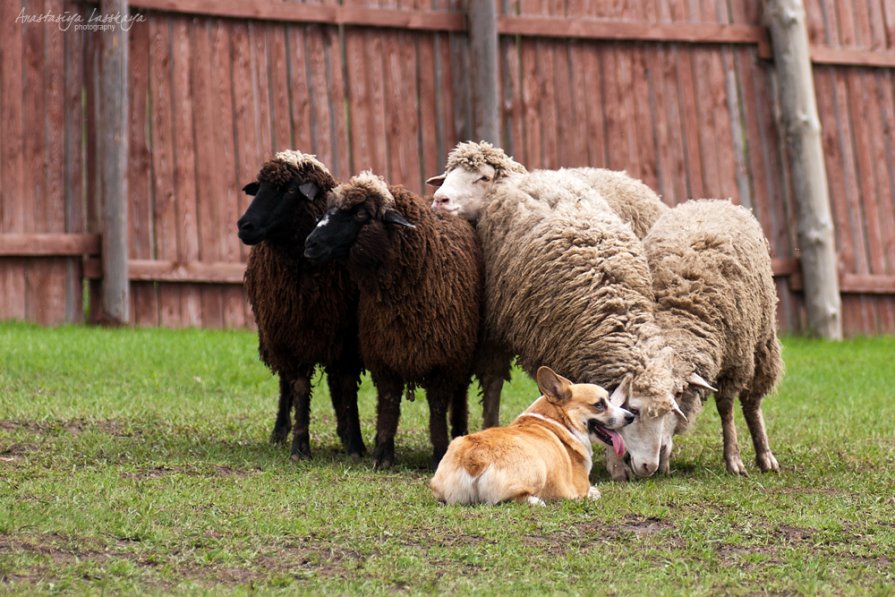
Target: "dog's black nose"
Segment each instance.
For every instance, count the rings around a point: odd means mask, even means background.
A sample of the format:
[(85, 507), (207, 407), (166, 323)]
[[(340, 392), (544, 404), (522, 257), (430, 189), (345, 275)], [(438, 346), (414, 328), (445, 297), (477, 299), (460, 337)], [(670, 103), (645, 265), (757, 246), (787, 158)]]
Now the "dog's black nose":
[(625, 422), (626, 425), (631, 423), (634, 421), (635, 417), (632, 413), (626, 413), (624, 418)]

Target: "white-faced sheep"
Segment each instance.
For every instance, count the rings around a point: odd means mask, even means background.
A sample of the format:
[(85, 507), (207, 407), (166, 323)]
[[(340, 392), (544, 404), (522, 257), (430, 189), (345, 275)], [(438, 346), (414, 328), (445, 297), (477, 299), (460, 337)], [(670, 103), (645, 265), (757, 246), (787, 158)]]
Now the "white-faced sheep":
[[(459, 216), (475, 222), (486, 200), (485, 195), (491, 190), (493, 183), (506, 177), (529, 172), (525, 167), (506, 154), (503, 150), (483, 141), (478, 143), (461, 141), (449, 154), (443, 174), (429, 178), (427, 183), (438, 188), (433, 197), (433, 209)], [(659, 216), (668, 209), (655, 192), (642, 182), (629, 176), (625, 172), (591, 167), (559, 168), (564, 179), (576, 179), (595, 189), (622, 221), (630, 225), (635, 235), (642, 240)]]
[[(527, 169), (500, 149), (486, 142), (464, 142), (457, 145), (449, 154), (444, 173), (426, 181), (431, 185), (439, 187), (433, 198), (432, 208), (476, 222), (495, 184), (510, 177), (526, 175)], [(562, 185), (569, 184), (580, 190), (580, 182), (593, 189), (606, 203), (600, 202), (601, 209), (606, 205), (630, 226), (637, 238), (642, 238), (652, 224), (667, 208), (649, 187), (624, 173), (598, 168), (572, 168), (559, 170), (557, 179)], [(484, 427), (498, 425), (500, 394), (503, 382), (509, 375), (512, 353), (495, 337), (486, 324), (476, 361), (476, 373), (483, 386)]]
[(642, 243), (608, 206), (601, 196), (582, 182), (557, 171), (540, 171), (499, 179), (488, 192), (479, 211), (477, 230), (485, 262), (485, 326), (495, 343), (518, 355), (522, 367), (531, 375), (543, 364), (574, 381), (614, 387), (625, 377), (644, 368), (649, 355), (639, 348), (658, 331), (653, 320), (655, 301)]
[(316, 261), (342, 260), (360, 292), (357, 314), (361, 354), (378, 390), (376, 447), (373, 454), (376, 466), (387, 467), (394, 462), (394, 445), (404, 384), (421, 385), (426, 391), (430, 412), (430, 437), (433, 447), (433, 466), (438, 463), (448, 447), (446, 416), (450, 404), (453, 435), (466, 434), (466, 399), (481, 316), (482, 272), (481, 254), (472, 227), (468, 222), (433, 212), (426, 201), (399, 186), (388, 186), (380, 177), (366, 171), (337, 187), (330, 196), (328, 210), (306, 242), (304, 255)]
[(325, 166), (312, 156), (295, 151), (284, 151), (263, 165), (256, 180), (246, 185), (243, 191), (255, 197), (238, 223), (239, 238), (252, 247), (245, 274), (245, 285), (258, 327), (260, 357), (280, 379), (279, 410), (271, 438), (277, 444), (288, 436), (292, 406), (296, 405), (291, 454), (293, 458), (310, 456), (309, 422), (310, 418), (311, 378), (317, 364), (323, 364), (327, 373), (331, 396), (337, 419), (337, 430), (344, 447), (353, 458), (366, 452), (360, 432), (357, 404), (357, 390), (362, 366), (357, 347), (356, 305), (358, 293), (340, 264), (312, 265), (303, 255), (305, 239), (325, 210), (325, 194), (335, 186), (335, 181)]
[[(776, 330), (776, 295), (767, 241), (756, 218), (746, 209), (721, 200), (692, 200), (669, 210), (657, 221), (644, 241), (657, 302), (656, 320), (661, 329), (662, 358), (654, 360), (623, 387), (630, 408), (640, 409), (643, 416), (623, 431), (631, 458), (630, 467), (636, 475), (648, 473), (656, 466), (668, 473), (672, 434), (681, 431), (696, 418), (710, 383), (716, 384), (715, 398), (722, 424), (725, 463), (729, 473), (747, 474), (740, 456), (733, 416), (733, 401), (739, 397), (755, 450), (756, 463), (762, 471), (778, 471), (778, 464), (770, 449), (761, 409), (762, 398), (773, 390), (783, 370)], [(671, 411), (677, 402), (685, 416), (675, 416)], [(619, 463), (615, 463), (616, 476), (622, 476)]]

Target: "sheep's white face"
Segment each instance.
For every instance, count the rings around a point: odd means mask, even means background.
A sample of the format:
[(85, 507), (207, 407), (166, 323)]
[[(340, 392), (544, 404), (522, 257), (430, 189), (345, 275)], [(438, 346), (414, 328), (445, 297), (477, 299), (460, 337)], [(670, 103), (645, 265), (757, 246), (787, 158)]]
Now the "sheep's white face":
[(431, 178), (426, 182), (439, 187), (435, 193), (431, 209), (459, 216), (473, 222), (477, 221), (480, 213), (484, 206), (484, 199), (493, 184), (496, 172), (494, 168), (485, 164), (482, 168), (473, 171), (461, 167), (455, 168), (444, 175)]
[(658, 469), (663, 456), (663, 450), (669, 449), (671, 445), (671, 439), (677, 424), (677, 417), (674, 412), (666, 412), (653, 416), (648, 415), (648, 405), (637, 400), (629, 400), (627, 408), (632, 411), (639, 414), (633, 423), (621, 431), (628, 449), (628, 454), (626, 462), (634, 474), (639, 477), (648, 477), (654, 474)]

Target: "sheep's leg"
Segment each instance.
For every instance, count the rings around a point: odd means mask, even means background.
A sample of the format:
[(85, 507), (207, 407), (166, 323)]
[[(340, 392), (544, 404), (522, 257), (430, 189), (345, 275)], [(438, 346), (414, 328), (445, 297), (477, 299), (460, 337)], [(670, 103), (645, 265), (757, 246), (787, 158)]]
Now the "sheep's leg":
[(606, 463), (607, 469), (613, 481), (620, 482), (626, 481), (630, 479), (632, 474), (629, 468), (625, 463), (623, 459), (617, 456), (611, 448), (606, 449)]
[(309, 430), (310, 420), (310, 411), (311, 389), (310, 379), (313, 369), (309, 369), (295, 378), (291, 384), (295, 402), (295, 423), (293, 427), (293, 440), (291, 452), (291, 458), (295, 460), (311, 458)]
[(429, 423), (430, 441), (433, 447), (432, 465), (435, 469), (447, 450), (449, 442), (447, 424), (447, 409), (452, 397), (456, 391), (456, 384), (451, 382), (443, 376), (434, 374), (426, 385), (426, 391), (429, 408)]
[(741, 398), (743, 413), (749, 429), (755, 451), (756, 464), (763, 472), (779, 470), (779, 465), (770, 448), (761, 409), (761, 396), (754, 396), (746, 393)]
[(468, 434), (468, 404), (467, 397), (468, 385), (463, 385), (455, 390), (452, 397), (450, 408), (451, 437), (454, 438)]
[(733, 474), (747, 476), (747, 472), (741, 459), (738, 444), (733, 409), (733, 395), (728, 391), (721, 387), (721, 390), (715, 394), (716, 406), (720, 416), (722, 424), (724, 458), (728, 472)]
[(377, 408), (377, 430), (373, 455), (375, 468), (389, 468), (394, 464), (395, 456), (395, 449), (394, 438), (396, 434), (400, 415), (400, 408), (404, 384), (400, 377), (389, 374), (378, 374), (374, 371), (373, 379), (378, 391)]
[(337, 418), (337, 432), (344, 448), (350, 457), (356, 461), (365, 454), (366, 450), (361, 433), (358, 410), (357, 397), (359, 378), (359, 368), (332, 366), (327, 368), (327, 375), (333, 407)]
[(663, 446), (660, 452), (660, 460), (658, 472), (663, 475), (670, 475), (670, 458), (673, 447), (673, 443), (671, 439), (669, 439), (667, 444)]
[(274, 426), (270, 436), (270, 442), (273, 444), (279, 444), (284, 442), (288, 436), (291, 426), (291, 413), (293, 402), (292, 388), (290, 383), (283, 374), (279, 374), (279, 384), (280, 390), (278, 410)]
[(476, 358), (476, 374), (482, 388), (483, 418), (483, 429), (499, 425), (499, 413), (500, 399), (503, 383), (509, 380), (513, 354), (490, 342), (484, 340), (479, 348)]

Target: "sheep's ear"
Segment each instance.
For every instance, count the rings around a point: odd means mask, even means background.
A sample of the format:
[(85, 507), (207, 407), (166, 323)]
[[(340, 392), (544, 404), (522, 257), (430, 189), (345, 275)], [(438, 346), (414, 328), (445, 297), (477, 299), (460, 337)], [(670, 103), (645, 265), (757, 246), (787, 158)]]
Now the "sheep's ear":
[(415, 228), (415, 226), (408, 221), (398, 212), (394, 210), (387, 210), (383, 216), (383, 221), (387, 223), (394, 224), (410, 228)]
[(717, 389), (709, 384), (704, 378), (697, 374), (698, 373), (693, 372), (688, 379), (688, 383), (695, 386), (706, 389), (713, 392), (717, 392)]
[(440, 187), (444, 182), (447, 174), (441, 174), (443, 175), (434, 176), (426, 180), (427, 184), (434, 187)]
[(260, 188), (260, 184), (256, 181), (254, 181), (247, 184), (242, 188), (243, 192), (251, 196), (255, 196)]
[(623, 406), (628, 397), (627, 392), (627, 387), (630, 382), (630, 377), (626, 376), (622, 381), (615, 389), (612, 393), (609, 399), (610, 403), (619, 407)]
[(550, 403), (562, 403), (570, 399), (572, 395), (571, 388), (572, 382), (558, 374), (548, 367), (543, 366), (538, 369), (536, 375), (536, 379), (540, 390)]
[(299, 185), (299, 191), (309, 200), (314, 200), (319, 190), (316, 184), (312, 182), (306, 182), (306, 183)]

